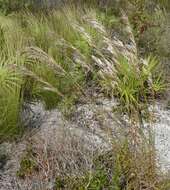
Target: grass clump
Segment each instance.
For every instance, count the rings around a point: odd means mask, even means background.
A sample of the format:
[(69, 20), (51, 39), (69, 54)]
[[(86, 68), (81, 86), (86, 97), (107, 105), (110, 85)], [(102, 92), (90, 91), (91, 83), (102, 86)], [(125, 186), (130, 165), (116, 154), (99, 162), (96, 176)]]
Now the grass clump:
[[(8, 131), (10, 130), (17, 129), (20, 124), (20, 114), (23, 101), (34, 101), (40, 99), (45, 102), (46, 108), (50, 109), (54, 108), (59, 104), (64, 106), (70, 108), (80, 94), (83, 88), (85, 79), (85, 75), (80, 64), (76, 64), (74, 60), (74, 54), (76, 54), (76, 49), (72, 48), (72, 46), (64, 47), (65, 44), (61, 44), (58, 42), (62, 39), (68, 40), (67, 44), (76, 42), (74, 45), (85, 54), (88, 55), (88, 47), (87, 42), (82, 39), (76, 32), (69, 23), (68, 17), (61, 11), (53, 13), (47, 17), (43, 15), (39, 17), (31, 14), (18, 15), (14, 18), (2, 16), (0, 17), (1, 25), (1, 70), (1, 83), (2, 87), (1, 92), (1, 109), (4, 110), (1, 115), (1, 124), (2, 136), (8, 136)], [(58, 23), (58, 25), (55, 24), (57, 20), (63, 22), (63, 25)], [(77, 41), (78, 40), (82, 43), (77, 43)], [(64, 28), (61, 30), (61, 25)]]
[(22, 102), (21, 86), (22, 82), (22, 78), (19, 72), (11, 65), (16, 63), (14, 59), (8, 58), (8, 60), (5, 60), (5, 58), (1, 56), (2, 60), (4, 59), (0, 66), (0, 82), (1, 86), (0, 95), (0, 103), (1, 101), (0, 108), (1, 112), (0, 119), (0, 127), (1, 125), (0, 132), (0, 139), (3, 140), (6, 135), (12, 138), (21, 131), (21, 128), (18, 128), (19, 122), (19, 113), (21, 108)]
[(134, 66), (134, 64), (129, 63), (127, 59), (123, 58), (120, 58), (120, 61), (117, 66), (117, 73), (116, 82), (115, 93), (116, 91), (118, 97), (120, 97), (121, 104), (124, 108), (126, 112), (130, 113), (134, 113), (136, 111), (141, 111), (145, 105), (149, 103), (151, 97), (154, 99), (158, 94), (163, 92), (166, 88), (166, 86), (163, 80), (163, 77), (160, 73), (158, 76), (154, 76), (157, 74), (155, 74), (158, 68), (159, 63), (155, 57), (149, 57), (148, 59), (144, 60), (144, 64), (140, 70), (136, 70), (138, 69)]
[[(60, 10), (54, 10), (50, 13), (46, 14), (20, 13), (16, 14), (13, 18), (10, 16), (0, 16), (1, 32), (1, 46), (2, 54), (1, 59), (4, 60), (2, 66), (1, 82), (4, 88), (12, 88), (15, 92), (14, 103), (7, 104), (14, 107), (9, 110), (14, 110), (12, 115), (12, 113), (8, 115), (8, 111), (4, 113), (3, 118), (7, 118), (11, 115), (14, 118), (14, 125), (20, 125), (19, 116), (23, 101), (35, 101), (40, 100), (44, 102), (47, 109), (51, 109), (59, 107), (63, 110), (72, 110), (72, 105), (76, 103), (80, 96), (84, 96), (84, 90), (89, 84), (93, 84), (99, 87), (101, 92), (104, 92), (108, 97), (117, 96), (126, 112), (132, 112), (141, 110), (143, 102), (147, 103), (148, 95), (152, 92), (157, 94), (164, 89), (164, 84), (161, 79), (161, 75), (155, 78), (151, 76), (157, 66), (157, 59), (149, 59), (144, 61), (141, 69), (139, 66), (139, 59), (136, 54), (137, 52), (132, 31), (128, 31), (130, 39), (133, 43), (131, 52), (123, 44), (120, 40), (111, 36), (107, 28), (112, 27), (107, 21), (112, 20), (111, 13), (101, 12), (101, 15), (98, 10), (90, 8), (77, 10), (75, 6), (65, 7)], [(124, 16), (126, 23), (126, 29), (129, 29), (128, 17)], [(8, 123), (3, 123), (2, 126), (8, 126)], [(152, 78), (152, 82), (149, 84), (150, 77)], [(11, 94), (9, 98), (5, 97), (10, 102)]]

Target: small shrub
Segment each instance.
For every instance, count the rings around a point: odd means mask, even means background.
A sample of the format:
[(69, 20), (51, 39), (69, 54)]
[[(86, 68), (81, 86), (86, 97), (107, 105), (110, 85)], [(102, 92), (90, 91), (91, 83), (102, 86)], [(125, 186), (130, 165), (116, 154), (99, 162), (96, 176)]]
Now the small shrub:
[(19, 178), (25, 178), (27, 176), (31, 176), (33, 172), (38, 171), (38, 167), (36, 163), (32, 157), (33, 153), (31, 150), (27, 150), (26, 155), (21, 159), (20, 163), (20, 167), (16, 174)]

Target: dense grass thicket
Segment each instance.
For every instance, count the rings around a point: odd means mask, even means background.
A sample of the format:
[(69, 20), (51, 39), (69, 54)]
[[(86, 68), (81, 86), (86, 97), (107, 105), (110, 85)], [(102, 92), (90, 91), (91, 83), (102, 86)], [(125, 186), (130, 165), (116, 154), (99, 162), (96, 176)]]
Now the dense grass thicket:
[(1, 47), (1, 88), (2, 92), (0, 109), (4, 110), (1, 116), (1, 136), (12, 134), (21, 126), (20, 117), (24, 102), (44, 101), (47, 109), (58, 107), (64, 110), (68, 110), (78, 99), (81, 96), (85, 96), (84, 90), (90, 83), (100, 87), (101, 91), (107, 96), (115, 96), (119, 98), (124, 111), (132, 115), (140, 112), (148, 101), (148, 97), (155, 97), (165, 89), (161, 74), (157, 74), (158, 61), (152, 56), (143, 60), (138, 59), (136, 46), (133, 36), (132, 31), (126, 31), (121, 36), (129, 36), (129, 40), (132, 40), (132, 53), (127, 51), (122, 45), (122, 52), (117, 45), (123, 43), (117, 39), (112, 40), (112, 29), (122, 27), (128, 28), (127, 16), (123, 16), (126, 22), (122, 24), (119, 17), (109, 12), (100, 11), (99, 9), (89, 8), (77, 10), (73, 5), (72, 7), (65, 7), (59, 10), (53, 10), (47, 15), (42, 13), (37, 15), (30, 12), (20, 12), (13, 15), (4, 16), (0, 15)]
[[(160, 64), (162, 57), (169, 57), (169, 53), (164, 51), (162, 56), (163, 47), (167, 50), (168, 44), (162, 42), (168, 32), (168, 15), (169, 5), (168, 1), (149, 1), (143, 0), (112, 2), (114, 1), (96, 1), (92, 4), (88, 1), (82, 5), (66, 5), (58, 9), (48, 9), (36, 11), (33, 1), (16, 1), (0, 0), (0, 87), (0, 141), (9, 140), (19, 136), (24, 130), (24, 125), (21, 118), (21, 113), (26, 103), (42, 102), (48, 110), (58, 108), (66, 115), (72, 111), (72, 107), (76, 104), (81, 97), (89, 98), (86, 94), (87, 89), (92, 87), (104, 96), (108, 98), (116, 97), (119, 100), (121, 113), (126, 114), (134, 126), (142, 125), (143, 118), (149, 115), (148, 105), (154, 102), (156, 98), (160, 98), (161, 94), (166, 90), (167, 86)], [(169, 186), (168, 180), (162, 182), (158, 176), (155, 163), (154, 151), (150, 147), (146, 150), (144, 147), (135, 154), (127, 142), (118, 146), (114, 143), (112, 152), (94, 160), (94, 169), (92, 173), (86, 172), (84, 176), (65, 178), (62, 176), (56, 177), (56, 189), (76, 189), (80, 190), (91, 189), (112, 189), (119, 190), (123, 189), (132, 190), (146, 189), (155, 190), (168, 190)], [(36, 161), (36, 154), (32, 154), (24, 158), (21, 162), (21, 170), (17, 172), (19, 177), (24, 177), (32, 172), (37, 170)], [(125, 177), (126, 184), (122, 184), (123, 177)], [(146, 160), (148, 168), (142, 159)], [(115, 150), (116, 157), (112, 158)]]

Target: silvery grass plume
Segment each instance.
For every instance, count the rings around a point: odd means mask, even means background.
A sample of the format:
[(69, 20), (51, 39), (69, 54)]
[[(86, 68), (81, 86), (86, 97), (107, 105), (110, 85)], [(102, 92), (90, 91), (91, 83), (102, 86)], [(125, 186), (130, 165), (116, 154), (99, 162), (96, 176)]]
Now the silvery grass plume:
[[(42, 78), (32, 71), (28, 69), (24, 66), (13, 64), (9, 64), (8, 66), (7, 64), (7, 69), (13, 73), (17, 72), (20, 77), (23, 76), (21, 77), (26, 77), (28, 76), (33, 79), (37, 82), (42, 85), (41, 89), (44, 90), (53, 92), (60, 96), (64, 96), (63, 95), (58, 89), (48, 82), (46, 81)], [(15, 85), (14, 81), (12, 84), (14, 83)]]
[[(36, 47), (27, 47), (22, 53), (22, 54), (25, 58), (27, 65), (30, 64), (34, 65), (43, 64), (47, 66), (48, 68), (52, 69), (54, 73), (55, 73), (59, 76), (68, 76), (69, 78), (74, 80), (74, 78), (71, 74), (64, 70), (62, 66), (53, 59), (53, 58), (40, 48)], [(57, 93), (58, 95), (62, 97), (64, 96), (56, 87), (45, 80), (29, 69), (25, 68), (27, 67), (23, 67), (19, 69), (26, 75), (27, 75), (31, 77), (36, 81), (39, 82), (43, 85), (43, 88), (41, 89)], [(81, 91), (83, 95), (85, 95), (80, 85), (75, 81), (74, 87)], [(59, 42), (62, 43), (68, 47), (73, 49), (76, 50), (73, 46), (69, 46), (69, 44), (62, 40)], [(83, 59), (77, 59), (77, 63), (81, 64), (81, 66), (85, 65), (83, 61)], [(81, 55), (78, 50), (76, 51), (79, 53), (80, 57)], [(56, 79), (57, 81), (57, 78)]]
[(65, 74), (65, 70), (57, 63), (56, 62), (55, 60), (44, 51), (41, 48), (37, 47), (28, 47), (21, 53), (26, 56), (26, 61), (31, 63), (31, 62), (35, 64), (39, 61), (41, 63), (45, 64), (49, 67), (53, 69), (54, 69), (54, 71), (61, 74)]
[(128, 46), (127, 49), (131, 52), (132, 52), (133, 55), (136, 56), (137, 59), (137, 46), (135, 40), (134, 34), (133, 33), (132, 28), (129, 21), (128, 17), (124, 11), (122, 9), (121, 11), (122, 17), (122, 21), (125, 27), (124, 29), (126, 33), (128, 36), (129, 43), (131, 44), (131, 48), (129, 50)]
[[(94, 43), (91, 44), (93, 50), (93, 54), (91, 56), (92, 62), (93, 60), (94, 65), (98, 67), (98, 73), (100, 80), (101, 78), (102, 85), (102, 87), (104, 83), (104, 89), (107, 85), (111, 86), (109, 88), (113, 90), (114, 89), (116, 84), (117, 70), (116, 68), (119, 63), (119, 57), (122, 56), (126, 58), (130, 64), (134, 65), (138, 64), (137, 61), (137, 50), (136, 45), (132, 31), (130, 30), (130, 26), (129, 22), (125, 23), (127, 24), (127, 28), (129, 31), (129, 37), (130, 39), (133, 43), (132, 50), (129, 50), (127, 46), (125, 46), (123, 42), (117, 38), (116, 37), (112, 38), (109, 36), (107, 31), (105, 27), (95, 18), (84, 17), (84, 19), (88, 25), (93, 28), (99, 33), (101, 34), (100, 43), (101, 46), (99, 47)], [(84, 32), (85, 28), (78, 31), (81, 32), (82, 35), (86, 36), (88, 35)]]

